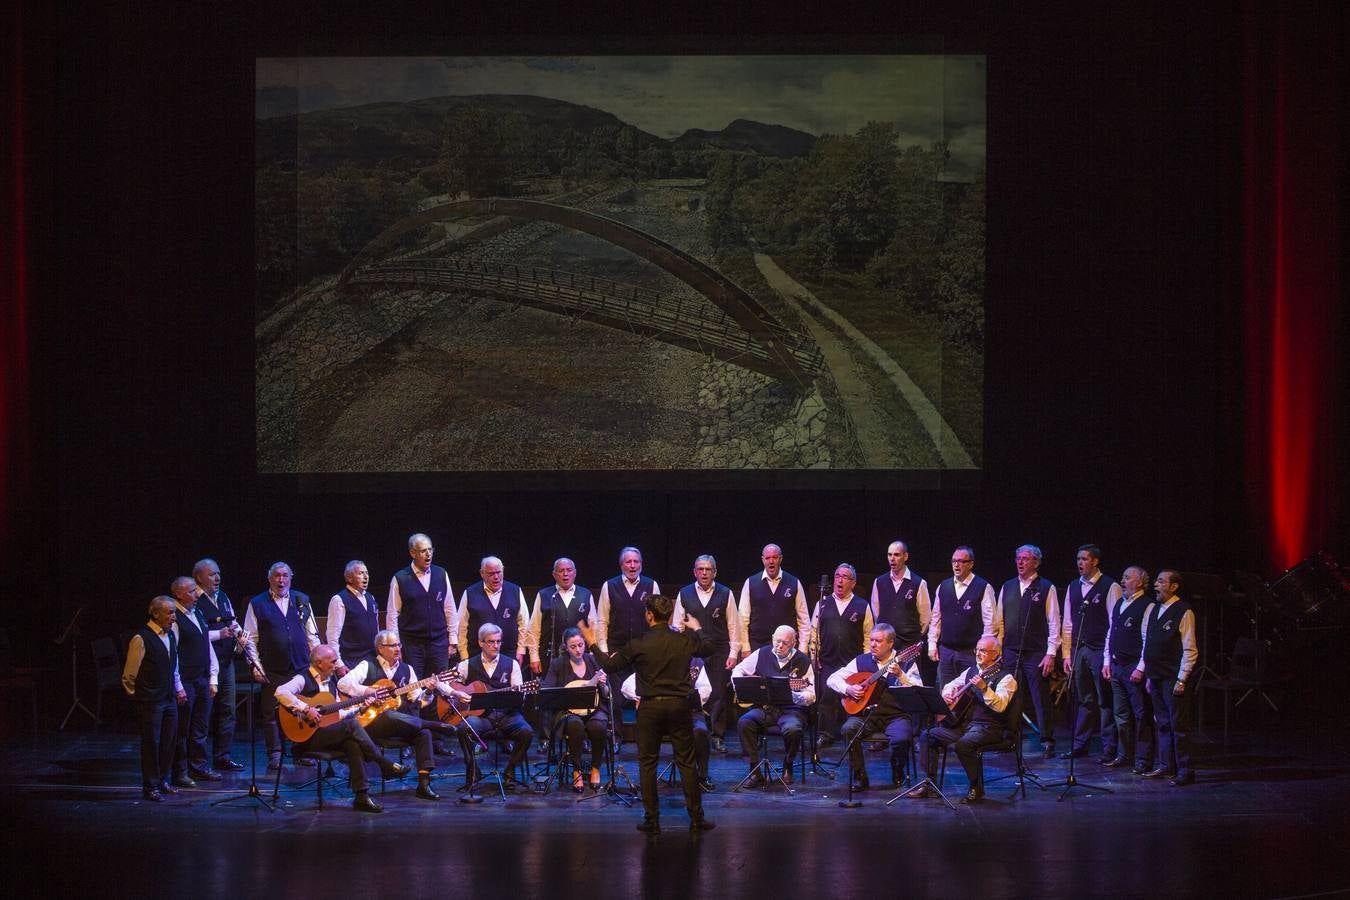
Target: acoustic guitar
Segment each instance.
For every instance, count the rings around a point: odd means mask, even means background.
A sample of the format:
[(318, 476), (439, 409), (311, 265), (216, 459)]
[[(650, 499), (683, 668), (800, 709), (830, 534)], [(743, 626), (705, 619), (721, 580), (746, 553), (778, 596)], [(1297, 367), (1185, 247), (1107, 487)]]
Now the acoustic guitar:
[(304, 744), (321, 728), (338, 722), (341, 717), (341, 711), (353, 706), (374, 704), (383, 698), (384, 690), (366, 697), (337, 700), (332, 693), (323, 691), (307, 696), (298, 696), (308, 707), (316, 709), (321, 716), (316, 724), (297, 712), (283, 705), (277, 707), (285, 713), (278, 716), (282, 730), (288, 739), (297, 744)]
[(389, 678), (381, 679), (372, 686), (384, 693), (381, 698), (376, 700), (356, 714), (363, 726), (369, 725), (383, 712), (395, 709), (400, 705), (403, 697), (419, 689), (429, 688), (439, 682), (451, 680), (458, 670), (451, 669), (408, 684), (399, 688)]
[(893, 653), (891, 658), (879, 664), (876, 673), (857, 672), (847, 677), (846, 682), (850, 685), (862, 685), (863, 692), (858, 699), (854, 700), (844, 695), (841, 702), (849, 715), (859, 715), (865, 710), (879, 683), (887, 677), (887, 671), (892, 664), (898, 662), (902, 669), (919, 655), (922, 644), (915, 644), (898, 653)]
[[(466, 694), (517, 692), (527, 694), (537, 693), (541, 682), (537, 679), (522, 683), (521, 685), (502, 688), (493, 688), (485, 682), (477, 681), (466, 684), (455, 683), (454, 690)], [(457, 725), (471, 714), (472, 703), (465, 704), (462, 708), (458, 703), (443, 696), (437, 696), (437, 712), (440, 720), (451, 725)]]

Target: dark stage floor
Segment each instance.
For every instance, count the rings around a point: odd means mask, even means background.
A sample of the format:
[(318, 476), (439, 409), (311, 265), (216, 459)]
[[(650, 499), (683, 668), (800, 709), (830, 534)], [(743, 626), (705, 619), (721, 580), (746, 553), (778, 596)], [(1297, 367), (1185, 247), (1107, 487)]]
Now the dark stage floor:
[[(381, 816), (355, 814), (341, 798), (319, 812), (313, 790), (287, 791), (301, 771), (288, 766), (283, 775), (282, 807), (271, 813), (250, 802), (212, 808), (211, 802), (246, 788), (247, 772), (215, 790), (187, 790), (159, 805), (140, 800), (136, 741), (129, 730), (55, 734), (11, 743), (4, 753), (10, 896), (93, 890), (100, 896), (370, 897), (381, 896), (793, 897), (898, 896), (1310, 896), (1350, 889), (1345, 810), (1350, 794), (1350, 753), (1322, 727), (1285, 725), (1258, 733), (1235, 733), (1230, 751), (1201, 742), (1197, 784), (1181, 789), (1086, 763), (1078, 778), (1108, 786), (1116, 793), (1078, 791), (1061, 803), (1056, 789), (1009, 800), (1012, 782), (999, 782), (982, 805), (949, 810), (938, 800), (902, 800), (887, 808), (889, 769), (884, 752), (868, 755), (873, 786), (858, 809), (839, 809), (845, 787), (814, 775), (791, 796), (775, 791), (729, 792), (747, 766), (738, 754), (714, 755), (711, 774), (719, 789), (704, 800), (716, 831), (691, 836), (677, 788), (662, 787), (664, 833), (651, 839), (633, 830), (641, 812), (604, 799), (577, 803), (572, 792), (519, 793), (471, 807), (454, 802), (457, 779), (437, 780), (444, 800), (433, 804), (391, 784)], [(1063, 780), (1067, 762), (1028, 759), (1045, 781)], [(953, 758), (947, 789), (955, 800), (967, 784)], [(634, 749), (625, 744), (619, 761), (636, 781)], [(990, 757), (989, 776), (1006, 773), (1010, 756)]]

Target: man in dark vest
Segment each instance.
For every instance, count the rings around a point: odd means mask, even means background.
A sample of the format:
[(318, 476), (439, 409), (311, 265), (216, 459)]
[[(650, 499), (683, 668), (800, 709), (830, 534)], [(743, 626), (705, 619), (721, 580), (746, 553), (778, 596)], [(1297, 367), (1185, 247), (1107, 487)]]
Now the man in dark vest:
[(351, 560), (344, 566), (344, 579), (346, 586), (331, 597), (328, 604), (326, 626), (326, 644), (339, 652), (335, 672), (341, 678), (363, 661), (374, 663), (377, 657), (374, 647), (376, 634), (380, 629), (380, 617), (376, 597), (367, 590), (370, 578), (368, 568), (362, 560)]
[[(870, 714), (848, 716), (840, 732), (844, 741), (852, 743), (849, 759), (854, 791), (867, 790), (870, 784), (860, 741), (870, 734), (884, 734), (889, 744), (893, 782), (899, 783), (902, 777), (903, 761), (909, 750), (914, 733), (912, 718), (903, 711), (887, 689), (891, 687), (922, 686), (922, 678), (914, 661), (905, 670), (892, 657), (896, 650), (894, 629), (888, 624), (877, 624), (869, 631), (868, 652), (859, 655), (830, 676), (829, 685), (836, 695), (858, 701), (865, 690), (861, 685), (847, 683), (849, 677), (858, 673), (877, 673), (882, 664), (890, 660), (886, 677), (874, 685), (869, 705), (876, 705)], [(865, 727), (867, 731), (862, 738), (854, 742), (854, 736)]]
[[(964, 670), (942, 688), (943, 697), (950, 705), (969, 681), (968, 691), (974, 697), (969, 713), (962, 721), (944, 721), (925, 730), (921, 739), (920, 752), (925, 762), (928, 779), (937, 779), (938, 743), (953, 745), (971, 786), (964, 802), (975, 803), (984, 797), (982, 760), (978, 752), (980, 748), (1000, 743), (1009, 724), (1010, 707), (1018, 685), (1014, 673), (1005, 667), (993, 668), (999, 664), (1001, 648), (998, 638), (987, 634), (977, 644), (977, 665)], [(928, 788), (915, 792), (914, 796), (927, 796)]]
[(218, 772), (241, 771), (246, 767), (231, 759), (235, 728), (235, 710), (237, 695), (235, 656), (241, 652), (242, 624), (237, 618), (229, 597), (221, 588), (221, 571), (214, 559), (205, 558), (194, 564), (193, 577), (196, 584), (197, 608), (206, 618), (211, 642), (217, 659), (218, 679), (217, 693), (211, 708), (211, 727), (213, 751), (213, 769)]
[(998, 636), (996, 621), (997, 602), (990, 583), (973, 572), (975, 558), (972, 547), (962, 545), (955, 548), (951, 557), (953, 576), (939, 585), (930, 623), (928, 643), (930, 659), (938, 663), (939, 684), (947, 684), (959, 672), (975, 664), (975, 648), (982, 634)]
[[(364, 727), (373, 740), (396, 739), (411, 743), (418, 773), (417, 797), (434, 801), (441, 799), (430, 786), (434, 766), (433, 733), (454, 736), (456, 729), (446, 723), (421, 718), (420, 710), (433, 702), (437, 692), (449, 697), (451, 692), (449, 679), (438, 683), (430, 690), (418, 687), (405, 694), (397, 708), (385, 710)], [(380, 682), (387, 681), (399, 689), (418, 681), (418, 673), (402, 660), (399, 638), (388, 630), (381, 630), (374, 636), (375, 660), (363, 659), (341, 678), (336, 687), (346, 697), (364, 697), (378, 693)], [(440, 673), (423, 673), (429, 676)]]
[(1122, 597), (1120, 585), (1100, 571), (1101, 549), (1095, 544), (1084, 544), (1078, 550), (1075, 560), (1080, 577), (1070, 582), (1066, 591), (1062, 622), (1065, 673), (1071, 678), (1077, 706), (1072, 749), (1061, 756), (1086, 757), (1093, 730), (1100, 730), (1104, 751), (1111, 751), (1111, 755), (1102, 757), (1103, 762), (1113, 760), (1116, 737), (1109, 682), (1102, 675), (1110, 611)]
[(713, 555), (704, 554), (696, 558), (693, 569), (694, 582), (682, 588), (677, 596), (671, 624), (681, 632), (688, 628), (690, 619), (695, 620), (703, 636), (716, 649), (704, 662), (711, 689), (708, 706), (711, 725), (711, 747), (715, 752), (726, 753), (725, 736), (734, 707), (730, 698), (731, 671), (739, 657), (741, 633), (738, 609), (729, 587), (716, 581), (717, 565)]
[(608, 580), (602, 585), (596, 606), (595, 629), (600, 647), (606, 650), (622, 646), (645, 631), (645, 601), (648, 596), (660, 593), (660, 586), (652, 578), (642, 575), (643, 561), (639, 548), (628, 546), (621, 550), (619, 560), (621, 572)]
[(595, 628), (597, 616), (597, 604), (588, 588), (576, 584), (576, 566), (572, 560), (564, 557), (556, 560), (553, 566), (554, 584), (538, 591), (527, 624), (525, 643), (532, 661), (531, 670), (536, 674), (547, 670), (553, 660), (566, 656), (564, 632), (569, 628), (578, 626), (583, 620)]
[[(511, 748), (506, 772), (502, 779), (502, 790), (511, 791), (517, 786), (515, 771), (524, 762), (534, 732), (519, 709), (494, 709), (467, 715), (464, 720), (465, 726), (458, 731), (465, 758), (469, 763), (466, 775), (468, 783), (473, 784), (480, 780), (474, 757), (474, 734), (508, 740)], [(502, 632), (498, 625), (490, 622), (480, 626), (477, 637), (481, 650), (479, 654), (459, 663), (457, 668), (463, 684), (483, 683), (489, 691), (520, 687), (524, 684), (521, 667), (514, 658), (501, 654)]]
[(288, 681), (308, 666), (311, 649), (321, 645), (308, 595), (291, 589), (293, 572), (285, 562), (276, 562), (268, 570), (269, 590), (251, 598), (245, 615), (244, 628), (258, 663), (253, 678), (262, 685), (257, 713), (268, 755), (268, 770), (280, 768), (280, 735), (275, 716), (276, 707), (275, 690), (277, 685)]
[(923, 641), (928, 631), (931, 617), (931, 598), (926, 580), (914, 573), (907, 565), (909, 556), (907, 545), (900, 540), (889, 544), (887, 551), (888, 572), (875, 579), (870, 594), (873, 622), (890, 624), (896, 631), (896, 647), (901, 650)]
[(764, 567), (761, 572), (746, 579), (741, 588), (738, 603), (742, 630), (740, 649), (742, 656), (771, 643), (774, 631), (781, 625), (793, 627), (798, 636), (798, 649), (804, 653), (808, 652), (811, 630), (807, 601), (800, 580), (782, 569), (783, 553), (777, 544), (768, 544), (763, 548), (761, 557)]
[(1179, 599), (1180, 579), (1175, 571), (1163, 570), (1153, 584), (1157, 598), (1144, 613), (1143, 632), (1143, 655), (1130, 679), (1138, 683), (1146, 679), (1154, 713), (1157, 736), (1158, 766), (1144, 775), (1151, 778), (1168, 777), (1173, 786), (1191, 785), (1195, 779), (1191, 762), (1189, 740), (1193, 686), (1189, 681), (1198, 657), (1195, 616), (1190, 604)]
[(1061, 638), (1060, 607), (1055, 586), (1039, 573), (1042, 557), (1040, 547), (1028, 544), (1015, 550), (1016, 576), (1003, 584), (999, 593), (998, 617), (1002, 625), (1005, 668), (1012, 673), (1022, 687), (1024, 699), (1029, 697), (1034, 707), (1043, 757), (1050, 758), (1054, 753), (1054, 709), (1049, 701), (1048, 688)]
[[(739, 718), (738, 727), (741, 744), (748, 754), (751, 768), (759, 766), (759, 739), (767, 728), (777, 725), (782, 733), (784, 750), (781, 779), (786, 783), (794, 781), (793, 762), (799, 752), (806, 725), (807, 709), (816, 699), (813, 667), (809, 657), (796, 648), (796, 632), (789, 626), (781, 626), (775, 631), (771, 645), (759, 648), (747, 656), (733, 670), (733, 678), (749, 677), (803, 679), (806, 686), (791, 691), (792, 704), (787, 706), (762, 705), (751, 708)], [(763, 786), (767, 782), (757, 771), (746, 785), (752, 787)]]
[(1111, 767), (1132, 765), (1134, 774), (1144, 774), (1153, 766), (1153, 726), (1151, 705), (1145, 684), (1131, 679), (1143, 654), (1143, 622), (1152, 598), (1147, 593), (1149, 575), (1139, 566), (1129, 566), (1122, 575), (1122, 597), (1112, 610), (1107, 639), (1107, 661), (1102, 675), (1110, 680), (1117, 739), (1116, 753), (1113, 759), (1102, 764)]
[(179, 676), (177, 640), (172, 633), (175, 605), (170, 597), (156, 596), (148, 608), (149, 620), (135, 632), (129, 642), (122, 679), (124, 689), (134, 702), (139, 726), (143, 797), (150, 802), (162, 802), (164, 793), (176, 793), (177, 789), (169, 781), (173, 759), (177, 725), (178, 705), (187, 701)]
[(515, 658), (523, 665), (525, 651), (524, 638), (530, 614), (520, 586), (504, 579), (504, 562), (496, 556), (486, 556), (480, 562), (480, 581), (468, 586), (462, 593), (458, 605), (459, 630), (458, 649), (460, 659), (466, 659), (481, 652), (477, 639), (478, 628), (492, 621), (502, 629), (502, 653)]
[(870, 602), (854, 592), (856, 584), (856, 570), (851, 564), (843, 563), (836, 567), (833, 576), (833, 593), (816, 605), (811, 628), (816, 642), (819, 667), (827, 685), (819, 709), (819, 729), (822, 746), (828, 746), (838, 737), (843, 718), (841, 698), (828, 684), (829, 676), (867, 650), (869, 636), (873, 628), (873, 616)]
[(714, 824), (704, 818), (688, 700), (692, 687), (690, 672), (693, 657), (706, 658), (714, 648), (698, 631), (696, 619), (685, 633), (677, 632), (669, 626), (674, 607), (673, 600), (656, 593), (646, 597), (646, 631), (610, 653), (597, 646), (595, 633), (585, 622), (578, 627), (597, 661), (611, 676), (632, 666), (636, 679), (636, 693), (640, 700), (637, 713), (637, 737), (641, 795), (645, 814), (637, 829), (649, 834), (660, 833), (657, 769), (662, 737), (669, 734), (680, 775), (691, 831), (710, 830)]
[(180, 681), (188, 698), (180, 711), (172, 776), (172, 784), (177, 787), (196, 787), (196, 780), (219, 781), (223, 777), (209, 768), (206, 745), (211, 707), (218, 687), (218, 663), (209, 638), (209, 629), (205, 616), (196, 607), (197, 598), (195, 580), (189, 577), (178, 577), (170, 584), (170, 593), (175, 598), (176, 614), (172, 629), (178, 644)]
[[(384, 757), (357, 718), (358, 705), (342, 710), (339, 721), (317, 729), (301, 747), (314, 750), (341, 750), (347, 756), (350, 784), (354, 793), (352, 808), (360, 812), (379, 813), (383, 810), (369, 795), (369, 779), (364, 763), (375, 762), (387, 779), (396, 779), (408, 772), (407, 768)], [(289, 711), (280, 714), (302, 716), (317, 724), (320, 718), (318, 710), (304, 702), (302, 698), (325, 692), (337, 697), (339, 693), (337, 679), (334, 673), (337, 655), (334, 649), (326, 645), (318, 645), (311, 651), (308, 666), (276, 687), (275, 695), (279, 704)]]
[(430, 538), (421, 532), (411, 535), (408, 542), (411, 565), (395, 573), (390, 583), (386, 610), (387, 628), (399, 636), (402, 645), (403, 657), (415, 670), (423, 672), (440, 672), (450, 665), (450, 647), (458, 648), (458, 614), (447, 571), (433, 563), (434, 549)]

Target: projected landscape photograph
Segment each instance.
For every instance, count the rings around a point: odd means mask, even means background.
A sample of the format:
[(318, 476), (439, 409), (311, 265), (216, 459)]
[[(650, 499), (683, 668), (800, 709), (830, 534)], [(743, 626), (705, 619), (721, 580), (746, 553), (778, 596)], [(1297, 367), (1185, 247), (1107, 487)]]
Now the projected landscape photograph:
[(256, 408), (258, 471), (280, 474), (697, 470), (978, 470), (983, 452), (986, 83), (983, 56), (912, 55), (358, 58), (265, 58), (256, 61)]

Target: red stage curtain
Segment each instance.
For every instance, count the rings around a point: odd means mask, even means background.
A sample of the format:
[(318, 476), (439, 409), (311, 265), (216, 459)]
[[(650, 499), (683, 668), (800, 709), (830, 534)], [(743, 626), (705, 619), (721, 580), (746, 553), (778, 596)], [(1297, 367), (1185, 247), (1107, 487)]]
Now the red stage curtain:
[(1247, 477), (1253, 521), (1265, 530), (1267, 562), (1276, 568), (1288, 567), (1329, 543), (1336, 516), (1338, 446), (1342, 432), (1337, 418), (1345, 414), (1338, 367), (1340, 237), (1337, 202), (1342, 173), (1339, 102), (1343, 95), (1344, 11), (1336, 4), (1285, 4), (1248, 2), (1242, 23), (1242, 192), (1247, 391)]

